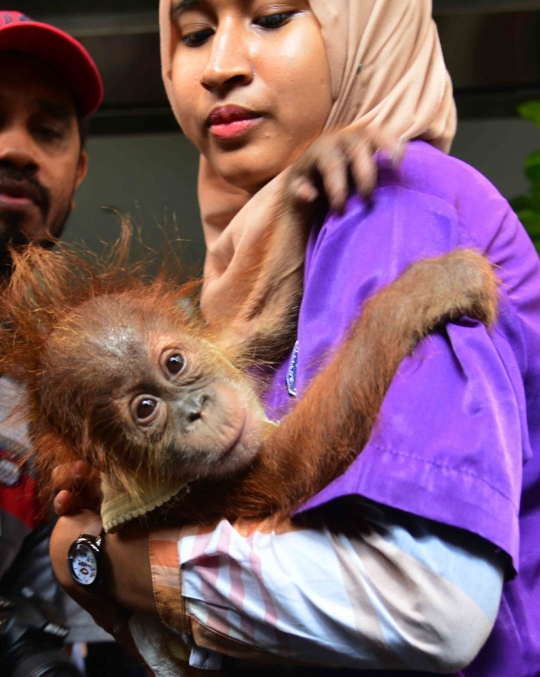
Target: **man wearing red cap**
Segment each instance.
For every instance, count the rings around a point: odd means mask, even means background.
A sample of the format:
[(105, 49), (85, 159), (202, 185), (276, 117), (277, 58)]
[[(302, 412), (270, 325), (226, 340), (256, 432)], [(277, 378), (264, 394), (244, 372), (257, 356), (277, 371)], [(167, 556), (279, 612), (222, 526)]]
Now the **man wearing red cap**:
[(49, 244), (60, 235), (73, 205), (73, 195), (85, 176), (88, 158), (83, 150), (83, 120), (100, 106), (103, 92), (101, 79), (94, 63), (84, 48), (69, 35), (49, 25), (36, 22), (17, 12), (0, 11), (0, 164), (0, 262), (6, 263), (6, 243), (19, 244), (36, 240)]
[[(33, 21), (23, 14), (0, 10), (0, 289), (10, 274), (8, 245), (20, 246), (32, 240), (49, 247), (60, 236), (73, 205), (73, 195), (86, 174), (87, 158), (83, 148), (85, 119), (98, 108), (102, 100), (103, 88), (99, 72), (85, 49), (69, 35), (49, 25)], [(48, 558), (46, 532), (41, 540), (36, 530), (41, 517), (33, 478), (19, 469), (16, 455), (29, 446), (26, 426), (6, 417), (17, 398), (17, 391), (4, 379), (0, 378), (0, 585), (12, 589), (22, 584), (31, 585), (41, 593), (54, 591), (51, 567)]]

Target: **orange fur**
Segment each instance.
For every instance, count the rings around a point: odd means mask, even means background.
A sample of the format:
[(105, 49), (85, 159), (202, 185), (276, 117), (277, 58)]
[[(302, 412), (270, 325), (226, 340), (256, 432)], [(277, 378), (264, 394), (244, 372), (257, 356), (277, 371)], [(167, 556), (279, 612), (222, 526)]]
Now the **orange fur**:
[(272, 435), (265, 439), (252, 466), (226, 483), (203, 481), (191, 487), (191, 492), (172, 508), (171, 515), (189, 522), (217, 519), (256, 518), (278, 513), (286, 516), (303, 501), (316, 493), (346, 470), (368, 441), (387, 390), (401, 362), (427, 334), (448, 321), (467, 315), (491, 326), (496, 319), (497, 309), (498, 280), (488, 260), (472, 250), (457, 250), (448, 255), (415, 263), (398, 279), (367, 302), (338, 352), (313, 380), (305, 395)]
[[(143, 443), (124, 434), (117, 414), (107, 398), (107, 388), (121, 386), (123, 364), (113, 370), (114, 350), (101, 354), (102, 337), (132, 334), (134, 369), (146, 336), (168, 325), (190, 337), (189, 341), (213, 340), (216, 347), (206, 355), (203, 370), (230, 369), (230, 379), (241, 379), (253, 349), (252, 335), (243, 345), (238, 334), (227, 327), (207, 327), (193, 310), (197, 283), (179, 284), (162, 273), (152, 282), (145, 280), (144, 265), (128, 265), (130, 232), (125, 228), (121, 239), (106, 262), (91, 261), (70, 248), (47, 252), (35, 246), (15, 255), (12, 281), (2, 300), (4, 317), (8, 318), (0, 330), (0, 369), (27, 386), (26, 406), (36, 448), (39, 471), (46, 484), (55, 466), (83, 458), (115, 478), (129, 491), (140, 472), (158, 482), (168, 463), (166, 443)], [(415, 264), (398, 279), (367, 302), (335, 356), (315, 378), (304, 397), (275, 431), (265, 436), (252, 463), (231, 477), (195, 480), (188, 494), (183, 494), (159, 512), (161, 517), (187, 522), (211, 522), (218, 518), (259, 517), (276, 513), (286, 514), (345, 470), (367, 443), (385, 394), (402, 360), (408, 355), (425, 335), (446, 321), (467, 314), (491, 326), (497, 312), (497, 279), (487, 259), (472, 251), (457, 251), (445, 256)], [(273, 290), (261, 302), (261, 279), (267, 282), (277, 269), (267, 241), (255, 255), (262, 277), (250, 288), (245, 305), (238, 299), (238, 319), (263, 314), (262, 330), (257, 336), (262, 345), (284, 316), (265, 315), (262, 307), (272, 305)], [(297, 269), (289, 275), (286, 266), (277, 268), (290, 282), (291, 299), (298, 285)]]
[[(25, 396), (19, 408), (28, 420), (34, 444), (38, 452), (33, 459), (46, 495), (50, 493), (48, 483), (55, 466), (83, 459), (105, 469), (110, 467), (111, 457), (98, 445), (90, 444), (85, 418), (89, 401), (97, 394), (93, 387), (100, 369), (107, 369), (100, 362), (98, 354), (84, 356), (77, 364), (66, 364), (65, 374), (57, 374), (57, 387), (51, 390), (48, 377), (51, 365), (47, 363), (46, 356), (52, 333), (60, 327), (68, 327), (82, 305), (93, 299), (108, 299), (124, 296), (139, 299), (138, 311), (145, 313), (156, 307), (175, 315), (186, 328), (195, 328), (198, 334), (203, 330), (202, 322), (193, 309), (200, 286), (199, 281), (178, 282), (163, 269), (150, 283), (147, 272), (152, 262), (129, 263), (131, 244), (131, 228), (124, 223), (121, 237), (102, 261), (89, 252), (81, 252), (66, 246), (59, 250), (45, 250), (33, 244), (22, 251), (13, 251), (13, 271), (10, 282), (0, 301), (0, 312), (6, 319), (0, 327), (0, 371), (25, 386)], [(62, 345), (67, 354), (75, 354), (84, 336), (67, 331)], [(50, 420), (54, 413), (54, 425)]]

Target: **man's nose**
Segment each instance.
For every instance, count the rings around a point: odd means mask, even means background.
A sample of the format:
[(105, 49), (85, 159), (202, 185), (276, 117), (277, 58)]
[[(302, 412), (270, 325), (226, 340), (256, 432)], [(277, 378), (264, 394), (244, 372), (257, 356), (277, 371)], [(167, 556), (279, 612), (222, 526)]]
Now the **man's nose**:
[(235, 26), (231, 23), (219, 28), (212, 38), (210, 55), (202, 76), (202, 85), (209, 90), (216, 90), (249, 84), (253, 80), (254, 68), (249, 47), (249, 40), (240, 26)]
[(23, 170), (29, 174), (37, 174), (39, 167), (36, 156), (34, 144), (29, 134), (22, 130), (15, 128), (0, 130), (0, 167), (10, 167), (19, 170)]

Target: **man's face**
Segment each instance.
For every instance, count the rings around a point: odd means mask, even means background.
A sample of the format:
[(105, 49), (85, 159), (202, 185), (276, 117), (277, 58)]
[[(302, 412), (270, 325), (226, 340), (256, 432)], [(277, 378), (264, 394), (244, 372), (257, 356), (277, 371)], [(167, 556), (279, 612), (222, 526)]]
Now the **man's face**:
[(47, 241), (60, 235), (73, 205), (73, 195), (86, 174), (87, 157), (81, 151), (76, 109), (72, 94), (59, 74), (39, 59), (14, 53), (0, 53), (0, 180), (0, 261), (5, 254), (7, 243), (23, 244), (29, 241)]

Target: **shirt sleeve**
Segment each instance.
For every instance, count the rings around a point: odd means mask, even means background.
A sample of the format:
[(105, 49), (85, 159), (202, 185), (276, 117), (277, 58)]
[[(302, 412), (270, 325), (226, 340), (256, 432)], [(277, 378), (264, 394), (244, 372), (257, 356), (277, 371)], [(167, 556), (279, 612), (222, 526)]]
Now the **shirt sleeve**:
[(422, 517), (470, 531), (486, 539), (509, 554), (516, 570), (519, 562), (519, 515), (523, 467), (527, 445), (527, 425), (524, 413), (524, 388), (515, 357), (505, 336), (498, 327), (491, 331), (477, 322), (463, 318), (423, 341), (413, 355), (404, 360), (387, 393), (377, 422), (367, 446), (343, 475), (339, 477), (303, 506), (304, 510), (320, 506), (340, 496), (357, 495)]
[(255, 530), (223, 521), (214, 529), (156, 534), (151, 543), (154, 583), (162, 621), (192, 635), (191, 666), (210, 669), (219, 668), (219, 651), (241, 658), (250, 657), (252, 648), (277, 658), (314, 665), (362, 669), (402, 669), (452, 673), (471, 662), (492, 629), (498, 609), (504, 576), (502, 557), (491, 544), (471, 534), (370, 502), (365, 504), (363, 526), (360, 534), (351, 537), (324, 529), (297, 528), (289, 522), (279, 525), (264, 523)]
[[(344, 216), (331, 215), (319, 231), (313, 231), (306, 263), (306, 277), (298, 327), (297, 380), (299, 400), (315, 374), (339, 346), (366, 299), (395, 279), (406, 267), (416, 261), (464, 247), (478, 248), (494, 263), (501, 280), (498, 322), (490, 329), (465, 317), (429, 336), (400, 366), (386, 395), (370, 441), (349, 469), (306, 503), (305, 509), (320, 506), (340, 496), (358, 495), (426, 518), (474, 532), (510, 554), (516, 572), (520, 565), (520, 508), (524, 465), (531, 456), (531, 431), (538, 426), (537, 363), (538, 323), (538, 257), (507, 203), (480, 183), (477, 201), (465, 185), (463, 172), (457, 172), (458, 184), (451, 200), (435, 196), (406, 171), (399, 184), (382, 186), (371, 209), (352, 197)], [(273, 394), (285, 391), (285, 373), (276, 374)], [(432, 169), (423, 154), (416, 169), (425, 177)], [(284, 407), (284, 398), (276, 396), (278, 406)], [(271, 401), (271, 412), (280, 409)]]

